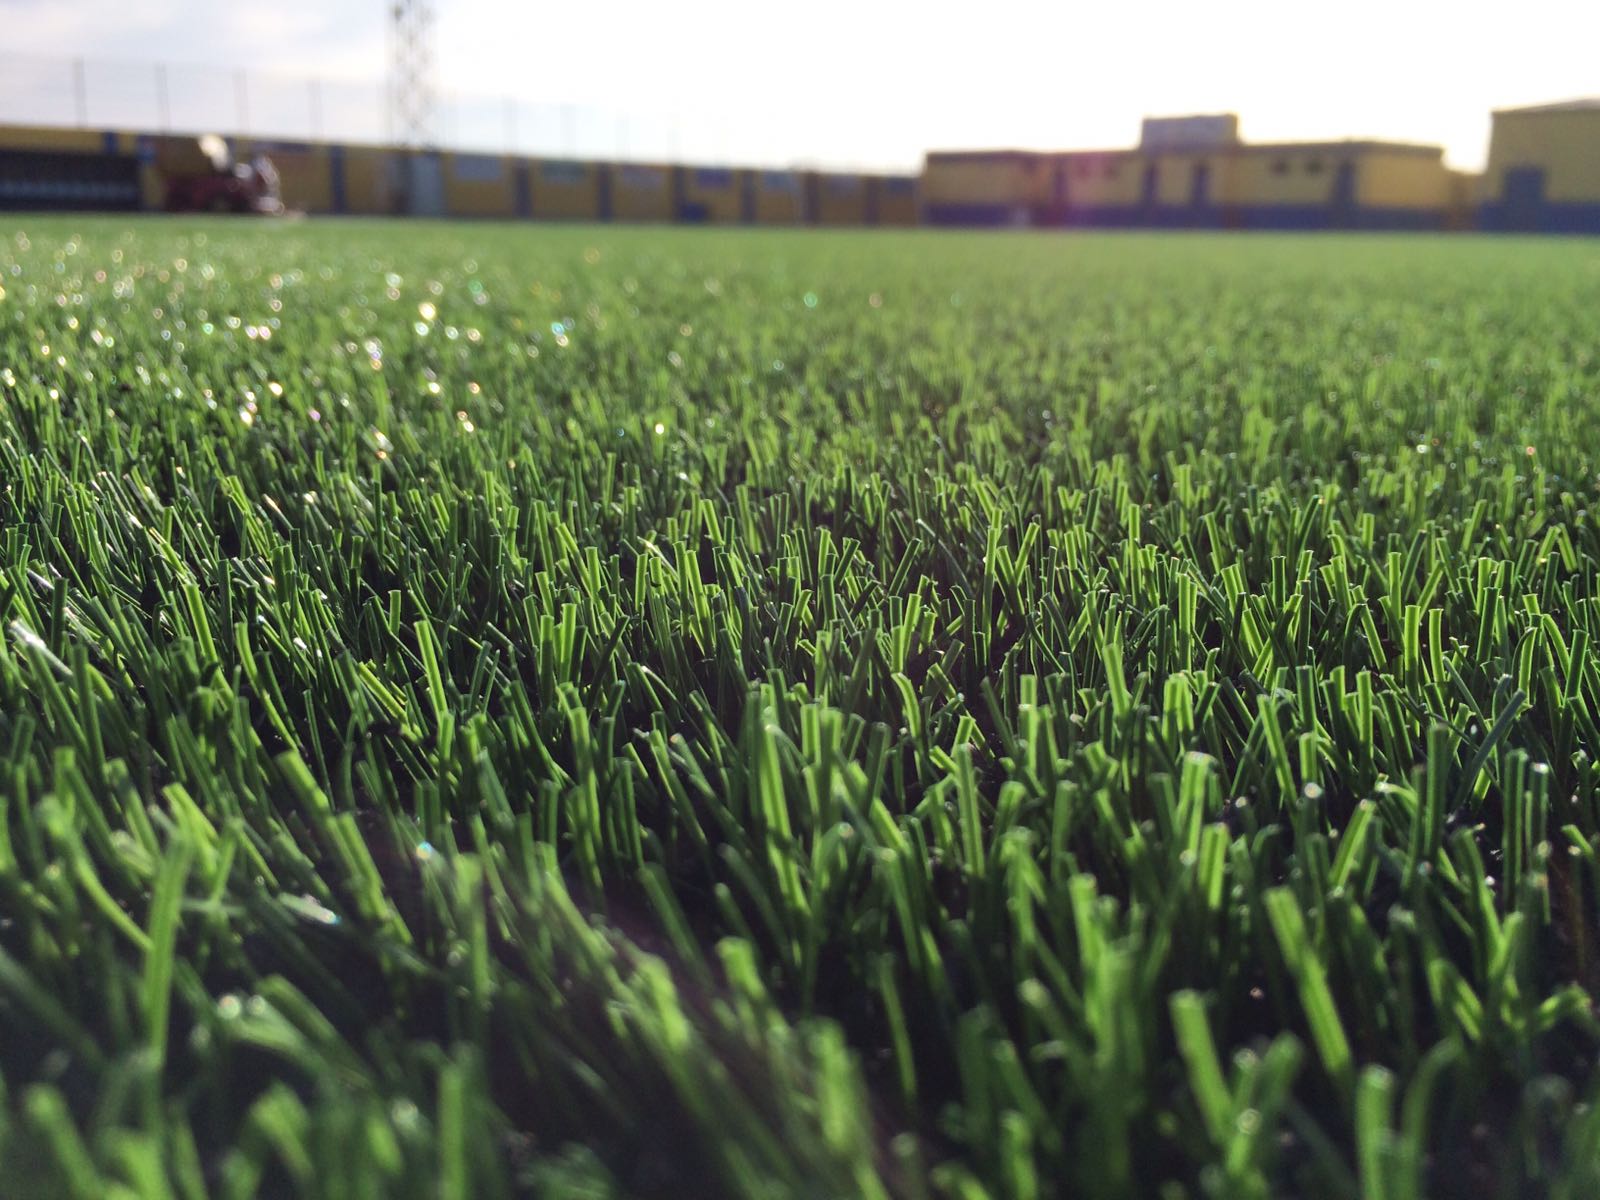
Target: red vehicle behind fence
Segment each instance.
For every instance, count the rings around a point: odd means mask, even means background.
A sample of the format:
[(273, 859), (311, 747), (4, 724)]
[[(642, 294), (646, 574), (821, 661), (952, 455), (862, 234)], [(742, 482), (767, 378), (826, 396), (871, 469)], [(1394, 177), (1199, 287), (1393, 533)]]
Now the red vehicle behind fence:
[(235, 162), (226, 141), (221, 137), (207, 134), (190, 143), (193, 151), (173, 155), (161, 164), (165, 182), (164, 207), (168, 212), (282, 213), (278, 173), (269, 159), (259, 154), (249, 162)]

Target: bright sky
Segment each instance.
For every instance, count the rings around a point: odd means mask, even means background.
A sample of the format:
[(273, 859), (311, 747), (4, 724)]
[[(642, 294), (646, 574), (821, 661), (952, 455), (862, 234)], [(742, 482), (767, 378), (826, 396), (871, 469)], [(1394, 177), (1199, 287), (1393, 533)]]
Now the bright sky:
[[(1454, 166), (1480, 168), (1486, 151), (1489, 109), (1600, 93), (1600, 4), (1590, 0), (1521, 0), (1513, 6), (1481, 0), (1353, 0), (1305, 5), (1276, 0), (1153, 0), (1048, 5), (1044, 0), (819, 0), (781, 5), (759, 0), (436, 0), (442, 139), (448, 144), (550, 151), (890, 167), (914, 167), (928, 148), (1001, 146), (1090, 147), (1132, 145), (1142, 115), (1221, 111), (1239, 112), (1246, 140), (1383, 137), (1443, 144)], [(0, 0), (0, 120), (71, 119), (77, 103), (69, 69), (46, 60), (83, 56), (90, 124), (153, 124), (160, 118), (154, 70), (142, 64), (170, 61), (167, 107), (175, 124), (233, 125), (240, 105), (233, 69), (250, 69), (244, 110), (253, 129), (292, 135), (382, 136), (379, 91), (387, 61), (386, 0)], [(303, 76), (332, 79), (314, 97)]]

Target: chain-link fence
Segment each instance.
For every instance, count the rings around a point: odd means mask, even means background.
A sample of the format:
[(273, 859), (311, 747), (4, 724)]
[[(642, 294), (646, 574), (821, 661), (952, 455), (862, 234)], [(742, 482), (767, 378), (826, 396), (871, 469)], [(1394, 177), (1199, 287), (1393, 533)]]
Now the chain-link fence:
[[(284, 140), (377, 143), (392, 142), (387, 91), (383, 83), (330, 79), (204, 65), (30, 56), (0, 52), (0, 123), (159, 132), (218, 132)], [(585, 103), (542, 103), (508, 97), (444, 92), (439, 95), (435, 131), (440, 147), (485, 152), (627, 161), (697, 161), (858, 169), (913, 168), (920, 157), (914, 152), (852, 156), (839, 142), (844, 131), (819, 126), (796, 113), (769, 111), (745, 103), (702, 112), (626, 112)]]

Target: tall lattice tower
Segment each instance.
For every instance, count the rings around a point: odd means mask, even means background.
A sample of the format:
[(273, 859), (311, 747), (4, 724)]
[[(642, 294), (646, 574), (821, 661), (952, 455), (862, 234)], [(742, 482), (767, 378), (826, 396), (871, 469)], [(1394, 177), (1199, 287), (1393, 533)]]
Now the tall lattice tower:
[(434, 49), (433, 42), (436, 14), (432, 0), (390, 0), (390, 54), (389, 109), (390, 135), (399, 146), (421, 149), (434, 148), (438, 142)]

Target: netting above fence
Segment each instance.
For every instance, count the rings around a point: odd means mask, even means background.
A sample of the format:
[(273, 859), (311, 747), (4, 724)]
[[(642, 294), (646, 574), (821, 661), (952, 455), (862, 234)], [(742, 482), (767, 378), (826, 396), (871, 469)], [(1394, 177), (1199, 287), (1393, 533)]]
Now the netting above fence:
[[(384, 84), (199, 65), (41, 57), (0, 53), (0, 123), (169, 132), (215, 131), (290, 140), (380, 143), (393, 140)], [(790, 113), (764, 112), (747, 104), (719, 106), (716, 110), (629, 112), (585, 103), (553, 103), (447, 91), (440, 94), (436, 134), (445, 148), (536, 156), (587, 157), (627, 161), (717, 161), (862, 169), (911, 169), (921, 160), (914, 147), (853, 156), (844, 146), (855, 130), (839, 130)]]

